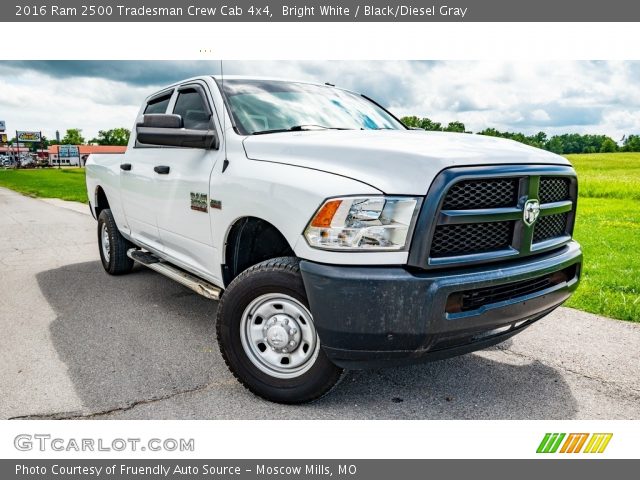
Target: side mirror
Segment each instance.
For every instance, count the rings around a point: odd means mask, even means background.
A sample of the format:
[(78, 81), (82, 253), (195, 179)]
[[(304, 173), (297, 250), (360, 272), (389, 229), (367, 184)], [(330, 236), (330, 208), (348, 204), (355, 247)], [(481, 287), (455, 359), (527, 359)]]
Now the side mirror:
[(215, 131), (211, 129), (204, 130), (186, 129), (184, 127), (183, 120), (180, 115), (170, 114), (145, 114), (142, 121), (136, 125), (136, 135), (137, 141), (143, 144), (180, 147), (210, 149), (219, 149), (219, 143), (217, 135)]

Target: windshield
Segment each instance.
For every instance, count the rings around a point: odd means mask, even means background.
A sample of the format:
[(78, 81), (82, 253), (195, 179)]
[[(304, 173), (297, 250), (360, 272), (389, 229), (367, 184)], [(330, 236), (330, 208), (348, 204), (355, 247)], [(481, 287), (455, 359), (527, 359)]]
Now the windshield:
[(331, 86), (315, 85), (283, 81), (247, 80), (225, 79), (222, 83), (225, 97), (235, 123), (241, 133), (245, 135), (293, 130), (307, 130), (328, 128), (333, 129), (352, 129), (365, 130), (384, 129), (405, 130), (404, 126), (390, 114), (372, 102), (362, 97)]

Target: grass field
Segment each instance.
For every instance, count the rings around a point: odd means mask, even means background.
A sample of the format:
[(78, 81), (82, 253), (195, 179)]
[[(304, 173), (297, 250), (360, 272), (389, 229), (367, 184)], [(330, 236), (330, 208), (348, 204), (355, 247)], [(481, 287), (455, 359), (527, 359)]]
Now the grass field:
[(23, 170), (7, 169), (0, 169), (0, 186), (8, 188), (30, 196), (49, 198), (58, 198), (66, 200), (88, 203), (85, 182), (84, 168), (49, 168), (47, 169), (27, 169)]
[(568, 155), (569, 159), (578, 172), (580, 194), (575, 234), (575, 238), (582, 244), (585, 258), (582, 282), (578, 290), (568, 302), (567, 306), (619, 319), (640, 322), (640, 153), (598, 154)]
[[(585, 261), (581, 286), (567, 304), (571, 307), (619, 319), (640, 322), (640, 153), (613, 153), (609, 154), (588, 154), (567, 156), (578, 172), (580, 193), (575, 236), (584, 248)], [(87, 202), (83, 168), (68, 169), (26, 170), (0, 170), (0, 185), (32, 196), (51, 197)]]
[(602, 198), (609, 199), (614, 198), (624, 200), (640, 200), (640, 153), (627, 153), (566, 155), (578, 172), (580, 196), (588, 198)]

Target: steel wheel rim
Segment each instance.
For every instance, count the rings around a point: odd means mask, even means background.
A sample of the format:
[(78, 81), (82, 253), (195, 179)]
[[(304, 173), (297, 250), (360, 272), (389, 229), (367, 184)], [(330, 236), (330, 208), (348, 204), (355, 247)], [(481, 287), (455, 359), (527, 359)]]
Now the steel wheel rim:
[(320, 343), (309, 310), (299, 301), (288, 295), (276, 293), (269, 293), (256, 298), (247, 306), (242, 315), (240, 327), (241, 343), (246, 354), (253, 365), (263, 372), (273, 377), (283, 379), (299, 377), (310, 369), (318, 356)]
[(110, 259), (110, 240), (108, 231), (106, 223), (102, 223), (101, 228), (101, 244), (103, 256), (106, 262), (109, 263)]

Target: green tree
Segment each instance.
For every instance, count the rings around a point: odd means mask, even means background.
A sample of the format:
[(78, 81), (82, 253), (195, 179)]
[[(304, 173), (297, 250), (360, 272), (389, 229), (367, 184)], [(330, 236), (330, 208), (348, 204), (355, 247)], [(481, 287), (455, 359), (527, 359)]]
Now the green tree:
[(65, 135), (61, 140), (61, 145), (78, 145), (85, 144), (85, 139), (82, 135), (82, 129), (76, 128), (71, 129), (67, 129)]
[(552, 136), (549, 140), (544, 147), (545, 149), (557, 154), (560, 154), (564, 153), (564, 145), (561, 138), (558, 136)]
[(402, 123), (408, 127), (413, 128), (419, 128), (420, 119), (416, 116), (405, 116), (400, 119)]
[(531, 137), (535, 142), (535, 143), (541, 147), (546, 143), (547, 139), (547, 134), (541, 131)]
[(485, 129), (477, 133), (480, 135), (496, 137), (503, 137), (504, 135), (503, 133), (494, 128), (485, 128)]
[(617, 145), (612, 139), (608, 138), (602, 143), (600, 150), (601, 154), (602, 153), (616, 152), (618, 148), (617, 149)]
[(543, 132), (538, 132), (537, 134), (530, 136), (525, 136), (524, 134), (515, 132), (501, 132), (494, 128), (487, 128), (477, 133), (481, 135), (506, 138), (522, 143), (540, 148), (543, 148), (547, 140), (547, 135)]
[(35, 153), (39, 151), (48, 149), (50, 143), (46, 136), (42, 135), (41, 137), (41, 141), (39, 142), (32, 142), (30, 146), (30, 148), (31, 152)]
[(435, 122), (428, 118), (419, 118), (416, 116), (408, 116), (400, 119), (406, 125), (413, 128), (420, 128), (424, 130), (431, 131), (442, 131), (443, 129), (442, 124), (438, 122)]
[(123, 128), (116, 128), (108, 130), (100, 130), (97, 137), (91, 140), (91, 143), (96, 143), (100, 145), (116, 145), (123, 146), (128, 144), (129, 138), (131, 133), (129, 129)]
[(428, 131), (442, 131), (443, 129), (442, 124), (439, 122), (435, 122), (428, 118), (422, 118), (421, 121), (420, 127)]
[(640, 152), (640, 135), (629, 135), (624, 138), (622, 150), (628, 152)]
[(444, 131), (451, 132), (465, 133), (466, 132), (466, 128), (464, 124), (464, 123), (457, 121), (453, 121), (448, 124), (446, 128), (444, 128)]

